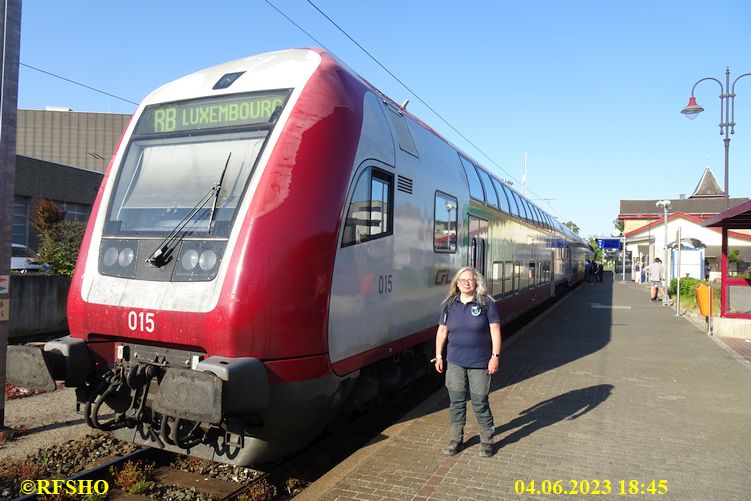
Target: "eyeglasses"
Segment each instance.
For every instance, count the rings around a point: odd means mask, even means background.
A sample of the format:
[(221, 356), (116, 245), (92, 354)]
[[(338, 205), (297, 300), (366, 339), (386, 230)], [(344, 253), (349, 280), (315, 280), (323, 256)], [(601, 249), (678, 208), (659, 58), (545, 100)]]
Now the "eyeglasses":
[(475, 279), (461, 279), (457, 280), (457, 283), (461, 285), (467, 285), (472, 284), (476, 282)]

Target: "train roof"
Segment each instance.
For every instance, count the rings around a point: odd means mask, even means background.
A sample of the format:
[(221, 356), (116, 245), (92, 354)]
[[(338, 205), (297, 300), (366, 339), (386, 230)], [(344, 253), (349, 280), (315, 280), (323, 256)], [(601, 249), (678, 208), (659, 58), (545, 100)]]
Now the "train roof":
[[(230, 61), (203, 69), (163, 85), (145, 97), (136, 113), (140, 114), (144, 107), (158, 102), (175, 101), (242, 92), (250, 92), (274, 89), (291, 89), (303, 87), (325, 59), (340, 67), (404, 116), (434, 135), (487, 174), (504, 184), (504, 188), (514, 191), (516, 195), (545, 215), (543, 222), (536, 216), (528, 219), (533, 222), (561, 234), (567, 239), (584, 243), (581, 237), (562, 224), (558, 220), (525, 197), (501, 178), (485, 167), (426, 123), (377, 88), (340, 60), (325, 50), (318, 48), (297, 48), (269, 52)], [(222, 88), (221, 81), (229, 75), (237, 75), (230, 84)], [(243, 73), (253, 73), (253, 78), (241, 78)], [(511, 213), (513, 217), (525, 218)], [(280, 65), (286, 71), (279, 71)]]

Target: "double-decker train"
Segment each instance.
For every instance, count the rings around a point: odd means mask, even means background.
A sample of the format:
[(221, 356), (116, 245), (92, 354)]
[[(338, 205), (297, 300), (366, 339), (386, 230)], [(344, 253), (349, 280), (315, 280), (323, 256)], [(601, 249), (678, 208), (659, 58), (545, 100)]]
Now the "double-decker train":
[(431, 368), (424, 356), (431, 353), (440, 305), (454, 271), (469, 263), (485, 275), (505, 324), (583, 278), (583, 261), (592, 256), (591, 248), (576, 235), (323, 50), (301, 49), (267, 53), (208, 68), (158, 88), (139, 105), (108, 167), (88, 224), (69, 293), (68, 316), (70, 335), (38, 346), (11, 346), (9, 351), (8, 380), (22, 386), (53, 390), (55, 379), (76, 388), (77, 404), (90, 427), (113, 431), (118, 438), (232, 464), (256, 464), (290, 453), (312, 441), (337, 414), (374, 403)]

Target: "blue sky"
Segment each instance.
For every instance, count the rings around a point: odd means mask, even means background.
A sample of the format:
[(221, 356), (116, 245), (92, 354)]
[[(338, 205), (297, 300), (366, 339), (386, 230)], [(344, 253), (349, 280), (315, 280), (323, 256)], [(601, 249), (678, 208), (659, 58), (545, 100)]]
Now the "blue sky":
[[(314, 41), (262, 0), (202, 2), (191, 0), (132, 0), (127, 2), (26, 0), (23, 4), (21, 62), (136, 102), (160, 85), (197, 70), (237, 58), (278, 49), (322, 45), (381, 90), (399, 102), (410, 98), (409, 109), (486, 167), (521, 187), (523, 156), (527, 155), (527, 195), (562, 221), (575, 221), (583, 236), (610, 234), (622, 199), (660, 199), (691, 195), (708, 161), (721, 186), (724, 182), (724, 151), (718, 125), (720, 118), (720, 87), (710, 80), (698, 86), (695, 96), (706, 111), (692, 122), (680, 114), (696, 81), (706, 76), (724, 80), (725, 67), (730, 66), (731, 79), (751, 71), (751, 1), (729, 0), (719, 4), (703, 1), (504, 1), (382, 0), (374, 1), (312, 0), (315, 4), (481, 151), (475, 149), (349, 40), (306, 0), (268, 0), (318, 40)], [(19, 107), (32, 110), (57, 105), (79, 111), (131, 113), (135, 106), (22, 66), (19, 85)], [(751, 79), (749, 75), (736, 84), (735, 131), (730, 144), (730, 193), (732, 197), (751, 197)]]

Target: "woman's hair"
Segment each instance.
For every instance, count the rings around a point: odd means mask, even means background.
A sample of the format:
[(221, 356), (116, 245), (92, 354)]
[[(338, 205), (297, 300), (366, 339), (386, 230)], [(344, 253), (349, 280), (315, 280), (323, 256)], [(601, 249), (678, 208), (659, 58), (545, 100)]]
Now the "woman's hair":
[(487, 293), (487, 289), (485, 279), (482, 274), (473, 267), (469, 266), (465, 266), (458, 270), (451, 281), (448, 293), (443, 302), (444, 303), (448, 303), (461, 293), (458, 287), (458, 282), (460, 275), (467, 271), (472, 271), (476, 285), (475, 292), (474, 292), (476, 301), (484, 307), (489, 297)]

